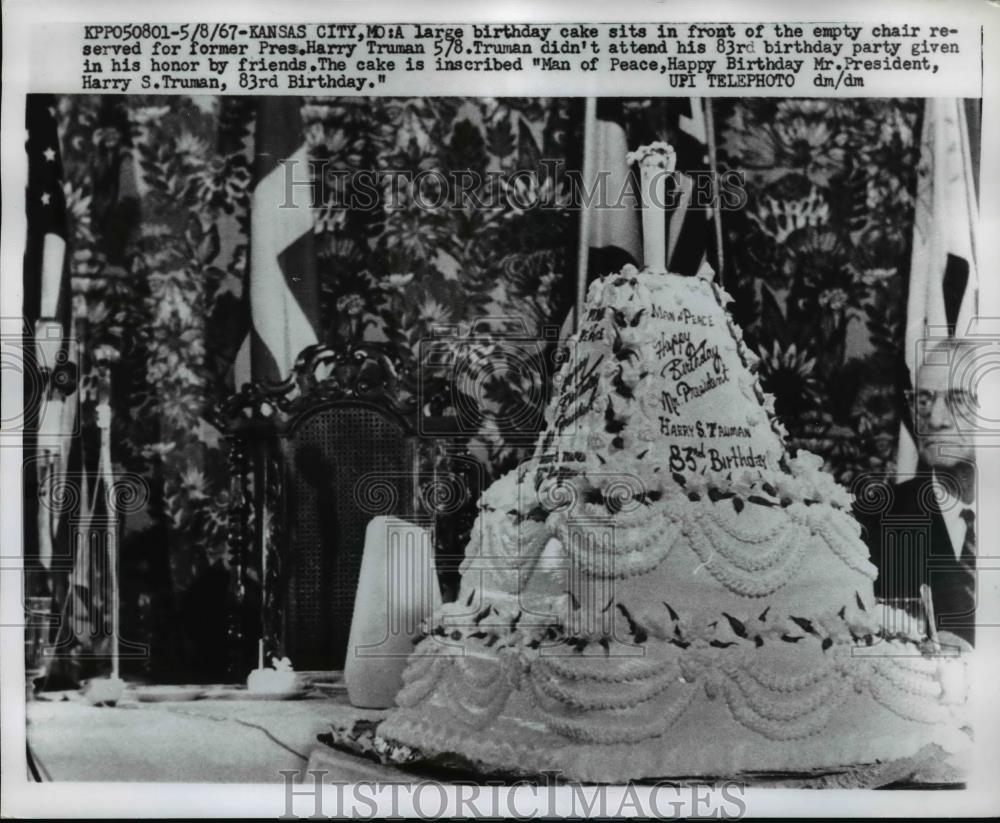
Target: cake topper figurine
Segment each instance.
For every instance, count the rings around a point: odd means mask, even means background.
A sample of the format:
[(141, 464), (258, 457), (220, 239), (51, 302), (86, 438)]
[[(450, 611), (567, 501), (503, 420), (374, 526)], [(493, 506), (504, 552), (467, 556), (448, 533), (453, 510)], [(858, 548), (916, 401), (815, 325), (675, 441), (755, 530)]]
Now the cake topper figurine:
[(666, 251), (666, 222), (664, 212), (666, 204), (666, 183), (676, 166), (676, 153), (670, 145), (664, 142), (655, 142), (628, 153), (627, 158), (629, 164), (638, 163), (640, 171), (642, 210), (644, 268), (656, 271), (667, 271)]

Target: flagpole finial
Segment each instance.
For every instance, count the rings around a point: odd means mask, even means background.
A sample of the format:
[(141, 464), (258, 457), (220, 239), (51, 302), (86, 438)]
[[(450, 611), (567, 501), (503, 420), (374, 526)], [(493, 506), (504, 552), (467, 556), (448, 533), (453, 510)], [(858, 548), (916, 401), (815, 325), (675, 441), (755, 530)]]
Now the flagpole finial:
[(666, 182), (669, 175), (673, 173), (676, 165), (676, 154), (672, 146), (664, 142), (653, 142), (627, 154), (628, 164), (639, 163), (641, 187), (644, 268), (660, 271), (666, 271), (666, 222), (664, 214), (666, 203)]

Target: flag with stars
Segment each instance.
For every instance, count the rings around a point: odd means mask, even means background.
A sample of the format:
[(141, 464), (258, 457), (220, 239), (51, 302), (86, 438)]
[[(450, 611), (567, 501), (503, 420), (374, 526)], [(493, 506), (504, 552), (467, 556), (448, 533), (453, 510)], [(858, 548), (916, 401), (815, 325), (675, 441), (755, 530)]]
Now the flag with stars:
[(66, 204), (63, 188), (63, 173), (57, 126), (54, 96), (32, 94), (27, 97), (26, 115), (28, 167), (28, 186), (26, 194), (27, 236), (24, 273), (24, 314), (32, 328), (38, 320), (48, 321), (59, 320), (64, 330), (68, 324), (69, 309), (68, 271), (64, 265), (67, 229)]
[(248, 298), (250, 331), (241, 348), (234, 367), (234, 377), (237, 388), (251, 380), (276, 381), (287, 377), (296, 359), (304, 348), (318, 341), (319, 296), (314, 245), (314, 205), (308, 149), (303, 138), (300, 98), (266, 96), (258, 105), (255, 145), (254, 186), (251, 203), (249, 272), (245, 287)]
[(55, 479), (67, 470), (72, 433), (76, 424), (76, 402), (71, 396), (75, 387), (75, 348), (68, 337), (71, 310), (70, 275), (66, 258), (67, 218), (55, 96), (36, 94), (27, 96), (26, 113), (28, 176), (26, 195), (26, 241), (23, 275), (23, 311), (27, 329), (34, 332), (33, 346), (24, 348), (25, 360), (34, 359), (34, 369), (26, 361), (24, 372), (25, 442), (25, 466), (35, 465), (25, 476), (25, 556), (46, 570), (51, 569), (59, 523), (58, 511), (48, 501)]

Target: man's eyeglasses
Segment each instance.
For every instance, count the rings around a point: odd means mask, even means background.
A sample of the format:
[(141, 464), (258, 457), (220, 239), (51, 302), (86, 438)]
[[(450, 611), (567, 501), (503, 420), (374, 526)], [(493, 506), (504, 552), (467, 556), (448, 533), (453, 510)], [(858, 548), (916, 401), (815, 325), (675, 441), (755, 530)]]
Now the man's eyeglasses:
[(953, 413), (965, 410), (972, 410), (978, 408), (978, 399), (973, 392), (963, 389), (949, 389), (937, 391), (928, 390), (906, 391), (905, 398), (910, 406), (918, 416), (923, 417), (929, 416), (936, 402), (940, 398), (944, 399), (948, 409)]

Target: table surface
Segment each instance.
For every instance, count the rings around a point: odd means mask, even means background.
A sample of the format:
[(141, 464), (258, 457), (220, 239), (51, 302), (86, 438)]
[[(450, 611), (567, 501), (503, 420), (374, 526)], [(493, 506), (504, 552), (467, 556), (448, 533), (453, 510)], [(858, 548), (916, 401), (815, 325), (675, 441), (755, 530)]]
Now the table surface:
[(317, 734), (329, 732), (332, 724), (379, 718), (384, 712), (358, 709), (350, 705), (345, 694), (326, 695), (295, 700), (203, 699), (194, 701), (146, 703), (127, 698), (114, 707), (92, 707), (77, 693), (48, 693), (27, 705), (27, 738), (32, 757), (42, 779), (55, 781), (284, 783), (283, 770), (303, 771), (316, 750), (324, 750), (323, 764), (329, 780), (413, 782), (414, 776), (328, 747), (317, 741)]
[[(128, 697), (114, 707), (94, 707), (76, 693), (49, 693), (27, 705), (27, 738), (31, 755), (42, 781), (221, 783), (285, 783), (284, 769), (295, 771), (294, 783), (311, 780), (307, 769), (323, 770), (323, 781), (415, 783), (421, 771), (406, 772), (320, 743), (316, 735), (329, 733), (333, 727), (346, 728), (361, 720), (378, 721), (385, 712), (351, 707), (344, 692), (293, 700), (209, 699), (181, 702), (142, 703)], [(945, 768), (946, 778), (942, 778), (942, 760), (935, 752), (884, 767), (885, 774), (847, 774), (803, 781), (784, 777), (746, 779), (752, 785), (820, 788), (877, 786), (903, 779), (904, 787), (961, 786), (960, 769)]]

